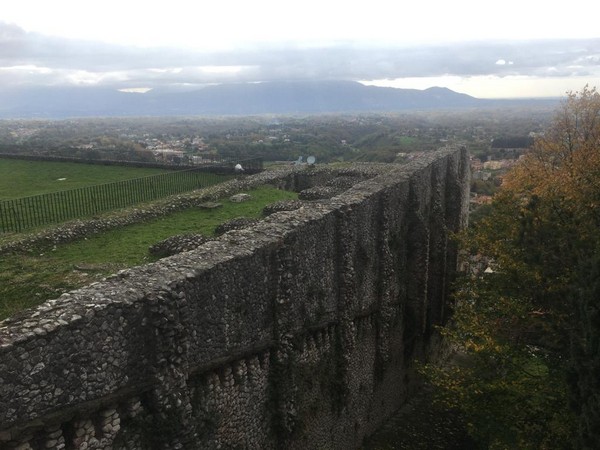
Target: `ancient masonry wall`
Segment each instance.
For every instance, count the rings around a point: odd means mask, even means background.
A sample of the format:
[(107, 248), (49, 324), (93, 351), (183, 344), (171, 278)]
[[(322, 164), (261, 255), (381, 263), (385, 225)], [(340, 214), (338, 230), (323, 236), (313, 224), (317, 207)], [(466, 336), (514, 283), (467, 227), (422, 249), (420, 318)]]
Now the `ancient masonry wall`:
[[(18, 317), (0, 323), (0, 448), (39, 449), (354, 449), (404, 402), (411, 387), (413, 359), (426, 355), (433, 326), (445, 320), (448, 285), (456, 266), (456, 250), (447, 235), (466, 224), (469, 176), (466, 150), (446, 148), (357, 184), (334, 198), (311, 202), (297, 210), (276, 213), (248, 229), (232, 231), (191, 251), (119, 273), (103, 282), (66, 294)], [(311, 184), (295, 175), (289, 184)]]

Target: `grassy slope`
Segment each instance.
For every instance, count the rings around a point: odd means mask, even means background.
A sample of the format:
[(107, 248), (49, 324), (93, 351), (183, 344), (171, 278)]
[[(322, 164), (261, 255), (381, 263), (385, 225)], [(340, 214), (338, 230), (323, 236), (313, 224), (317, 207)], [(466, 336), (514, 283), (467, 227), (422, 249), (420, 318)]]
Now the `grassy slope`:
[(41, 303), (45, 300), (57, 297), (63, 292), (83, 286), (121, 269), (149, 262), (153, 260), (148, 251), (149, 246), (172, 235), (187, 233), (200, 233), (210, 236), (218, 224), (235, 217), (259, 217), (264, 206), (278, 200), (297, 198), (297, 193), (278, 190), (272, 187), (263, 187), (249, 192), (253, 199), (243, 203), (235, 203), (223, 198), (221, 208), (213, 210), (192, 209), (184, 211), (147, 223), (134, 225), (96, 235), (84, 240), (58, 246), (55, 250), (43, 253), (6, 255), (0, 260), (0, 320), (18, 311)]
[[(61, 162), (28, 161), (4, 159), (0, 158), (0, 200), (17, 198), (105, 183), (136, 178), (168, 172), (166, 169), (139, 168), (119, 166), (108, 166)], [(66, 178), (65, 180), (59, 181), (60, 178)]]

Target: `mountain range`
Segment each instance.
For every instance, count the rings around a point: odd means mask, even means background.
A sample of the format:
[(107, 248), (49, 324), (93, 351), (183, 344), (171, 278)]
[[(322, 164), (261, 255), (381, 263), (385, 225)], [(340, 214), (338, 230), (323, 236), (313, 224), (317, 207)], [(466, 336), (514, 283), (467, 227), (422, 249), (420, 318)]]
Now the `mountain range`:
[(372, 112), (386, 112), (494, 106), (520, 101), (511, 101), (480, 99), (445, 88), (435, 87), (423, 90), (368, 86), (353, 81), (288, 81), (280, 82), (225, 84), (204, 87), (197, 90), (182, 92), (151, 90), (145, 93), (134, 93), (99, 87), (46, 87), (24, 88), (7, 92), (0, 91), (0, 118), (56, 118), (79, 117), (228, 115), (293, 114)]

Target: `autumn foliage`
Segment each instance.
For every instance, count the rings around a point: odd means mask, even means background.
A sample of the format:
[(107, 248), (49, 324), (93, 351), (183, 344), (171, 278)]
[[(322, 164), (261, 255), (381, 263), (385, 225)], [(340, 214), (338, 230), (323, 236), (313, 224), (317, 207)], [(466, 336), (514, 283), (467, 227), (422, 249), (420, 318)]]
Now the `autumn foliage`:
[(493, 202), (490, 214), (478, 222), (460, 237), (464, 250), (479, 261), (488, 261), (491, 274), (469, 271), (456, 287), (454, 320), (443, 332), (458, 350), (456, 363), (445, 367), (428, 367), (425, 372), (442, 389), (443, 397), (463, 411), (473, 436), (486, 448), (600, 448), (600, 93), (586, 86), (582, 91), (569, 94), (556, 113), (554, 121), (544, 135), (536, 138), (533, 148), (509, 173)]

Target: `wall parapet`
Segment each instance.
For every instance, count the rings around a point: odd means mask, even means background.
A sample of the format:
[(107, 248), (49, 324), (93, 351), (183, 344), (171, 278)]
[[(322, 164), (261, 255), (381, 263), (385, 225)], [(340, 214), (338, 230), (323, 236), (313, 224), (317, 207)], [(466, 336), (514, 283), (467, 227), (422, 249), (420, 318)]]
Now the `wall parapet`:
[[(61, 296), (23, 314), (0, 323), (0, 448), (130, 448), (354, 448), (404, 401), (410, 388), (411, 360), (425, 354), (433, 325), (445, 321), (448, 284), (456, 267), (456, 250), (447, 235), (466, 225), (469, 169), (465, 148), (445, 148), (403, 166), (390, 166), (379, 175), (361, 182), (332, 198), (310, 202), (296, 210), (276, 212), (250, 228), (232, 231), (193, 250), (120, 272), (105, 280)], [(285, 182), (299, 184), (296, 171)]]

